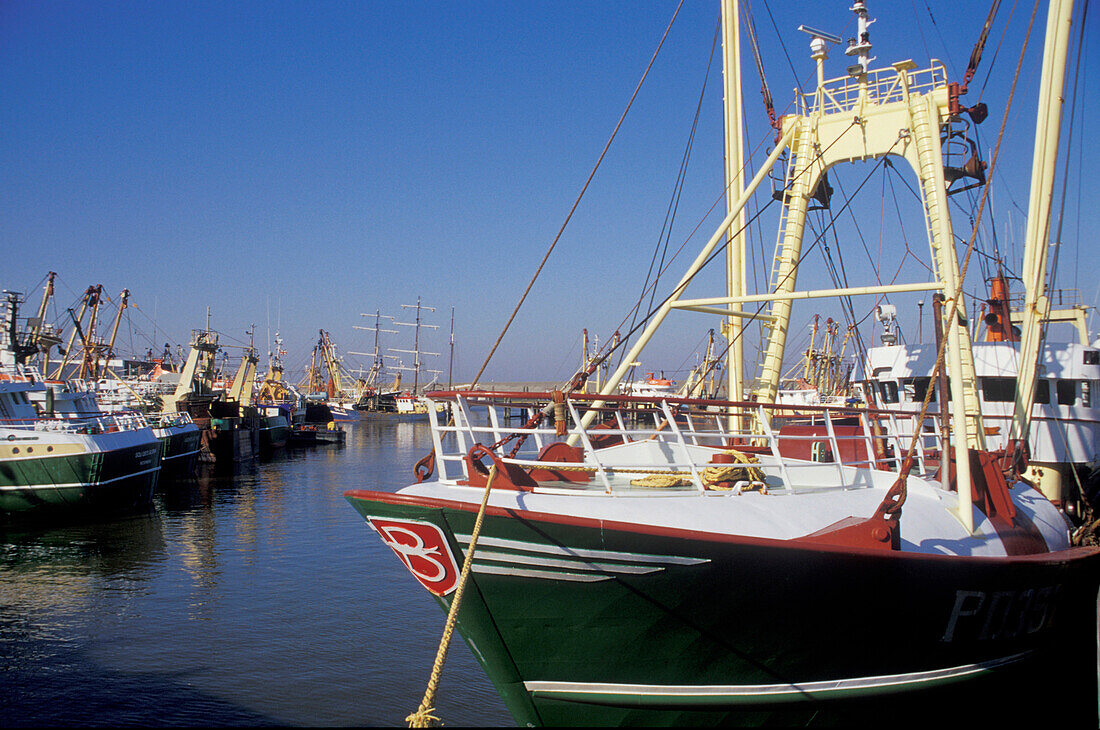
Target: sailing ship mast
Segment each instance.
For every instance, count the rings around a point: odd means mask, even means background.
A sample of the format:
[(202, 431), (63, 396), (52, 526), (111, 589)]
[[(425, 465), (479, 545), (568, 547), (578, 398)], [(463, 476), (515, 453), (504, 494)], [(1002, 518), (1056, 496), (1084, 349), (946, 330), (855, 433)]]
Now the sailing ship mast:
[(413, 394), (417, 394), (418, 386), (418, 378), (421, 366), (420, 354), (440, 356), (440, 353), (424, 352), (419, 351), (419, 334), (422, 327), (438, 330), (438, 326), (422, 323), (420, 313), (424, 310), (435, 312), (435, 308), (420, 304), (422, 298), (418, 297), (416, 305), (401, 304), (402, 308), (415, 309), (416, 313), (415, 321), (411, 323), (399, 322), (395, 321), (394, 325), (414, 327), (414, 348), (410, 350), (398, 348), (387, 348), (392, 352), (400, 352), (412, 354), (414, 359), (412, 368), (400, 365), (393, 368), (399, 370), (412, 370), (414, 375)]
[(349, 352), (349, 354), (372, 357), (372, 363), (365, 381), (367, 386), (377, 388), (383, 364), (379, 348), (380, 333), (398, 334), (396, 330), (383, 329), (379, 323), (382, 318), (388, 319), (392, 322), (394, 317), (387, 315), (381, 315), (378, 309), (375, 314), (360, 313), (360, 316), (367, 317), (373, 316), (375, 320), (373, 327), (360, 326), (356, 325), (352, 328), (375, 332), (374, 341), (374, 349), (372, 353), (358, 352)]

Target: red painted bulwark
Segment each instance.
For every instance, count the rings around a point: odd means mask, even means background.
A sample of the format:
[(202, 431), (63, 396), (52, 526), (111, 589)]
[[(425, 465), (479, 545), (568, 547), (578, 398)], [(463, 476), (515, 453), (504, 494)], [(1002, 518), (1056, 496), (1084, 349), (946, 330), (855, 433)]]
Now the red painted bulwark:
[(830, 443), (828, 429), (824, 424), (812, 425), (801, 425), (787, 424), (780, 429), (778, 440), (778, 448), (781, 455), (787, 458), (813, 460), (813, 448), (815, 443), (822, 443), (827, 451), (829, 461), (866, 466), (869, 460), (863, 431), (859, 426), (839, 425), (833, 426), (840, 458), (834, 453)]
[[(521, 519), (528, 522), (544, 522), (627, 532), (717, 543), (765, 546), (780, 549), (806, 549), (805, 538), (788, 540), (702, 532), (688, 529), (618, 522), (610, 520), (489, 506), (485, 509), (487, 516)], [(873, 550), (885, 559), (898, 559), (931, 563), (947, 561), (959, 564), (976, 563), (1044, 563), (1059, 564), (1100, 553), (1100, 547), (1088, 546), (1053, 552), (1013, 555), (1008, 557), (984, 556), (965, 556)], [(413, 508), (449, 509), (477, 513), (479, 504), (430, 497), (364, 490), (350, 490), (345, 492), (345, 498)], [(813, 545), (816, 550), (856, 554), (869, 552), (864, 548), (840, 546), (823, 541)]]

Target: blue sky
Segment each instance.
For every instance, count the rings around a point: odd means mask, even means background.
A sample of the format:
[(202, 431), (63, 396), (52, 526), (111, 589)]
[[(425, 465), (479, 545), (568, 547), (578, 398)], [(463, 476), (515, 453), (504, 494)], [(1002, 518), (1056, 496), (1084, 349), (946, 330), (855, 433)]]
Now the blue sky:
[[(119, 337), (123, 348), (187, 342), (190, 330), (205, 325), (207, 306), (224, 342), (243, 342), (252, 323), (262, 352), (269, 333), (281, 330), (292, 368), (304, 364), (320, 328), (330, 331), (343, 352), (372, 347), (362, 312), (398, 315), (420, 295), (439, 331), (425, 331), (426, 349), (445, 354), (429, 366), (446, 370), (446, 330), (455, 307), (455, 379), (468, 379), (476, 372), (580, 191), (676, 8), (676, 2), (599, 3), (251, 2), (15, 2), (0, 4), (0, 287), (28, 292), (33, 305), (46, 270), (59, 272), (58, 314), (89, 284), (102, 283), (112, 297), (127, 287), (137, 308)], [(719, 221), (710, 211), (723, 189), (718, 65), (705, 78), (718, 3), (689, 1), (684, 7), (623, 128), (485, 377), (503, 380), (563, 379), (577, 368), (582, 327), (605, 342), (636, 300), (668, 209), (703, 85), (707, 81), (699, 127), (670, 239), (694, 255)], [(904, 58), (942, 60), (958, 80), (989, 6), (976, 2), (881, 2), (870, 2), (876, 67)], [(794, 86), (814, 73), (801, 23), (847, 37), (855, 32), (847, 2), (753, 2), (765, 69), (780, 114)], [(1014, 106), (992, 217), (1005, 254), (1017, 253), (1022, 236), (1044, 8), (1040, 12)], [(1059, 286), (1079, 288), (1086, 303), (1096, 304), (1097, 283), (1087, 264), (1098, 227), (1096, 175), (1077, 177), (1096, 154), (1074, 149)], [(889, 262), (900, 260), (899, 236), (927, 261), (927, 244), (919, 224), (878, 223), (879, 208), (897, 195), (878, 182), (859, 241), (837, 238), (850, 281), (872, 278), (871, 260), (892, 276)], [(975, 83), (992, 112), (980, 130), (983, 150), (993, 146), (1030, 7), (1003, 5)], [(716, 321), (697, 315), (678, 317), (641, 360), (646, 369), (681, 373)], [(756, 73), (746, 43), (744, 76), (748, 142), (759, 162), (768, 137)], [(1096, 136), (1097, 50), (1093, 46), (1083, 59), (1074, 135)], [(839, 318), (839, 309), (823, 303), (795, 312), (791, 345), (798, 346), (813, 311)], [(760, 237), (769, 259), (775, 238), (775, 207), (762, 217)], [(805, 286), (829, 286), (820, 257), (803, 271)], [(848, 60), (834, 49), (826, 73), (840, 76)], [(917, 327), (913, 301), (901, 300), (910, 335)], [(924, 280), (919, 264), (907, 259), (902, 278)], [(410, 348), (409, 327), (382, 346)], [(1100, 38), (1094, 11), (1085, 38)], [(677, 259), (668, 274), (677, 279), (688, 262)], [(866, 171), (861, 169), (844, 188), (853, 190)]]

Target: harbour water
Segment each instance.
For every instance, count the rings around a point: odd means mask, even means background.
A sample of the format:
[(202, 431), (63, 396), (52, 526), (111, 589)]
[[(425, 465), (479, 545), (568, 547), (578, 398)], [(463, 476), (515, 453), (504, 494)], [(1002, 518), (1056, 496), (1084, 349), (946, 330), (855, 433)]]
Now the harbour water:
[[(229, 474), (203, 470), (194, 478), (161, 484), (151, 513), (60, 527), (0, 528), (0, 724), (5, 726), (398, 725), (419, 705), (446, 617), (341, 495), (348, 488), (396, 489), (410, 483), (413, 462), (431, 449), (428, 424), (360, 422), (348, 424), (346, 445), (287, 451)], [(448, 726), (512, 725), (512, 718), (464, 643), (455, 638), (437, 696), (437, 714)]]

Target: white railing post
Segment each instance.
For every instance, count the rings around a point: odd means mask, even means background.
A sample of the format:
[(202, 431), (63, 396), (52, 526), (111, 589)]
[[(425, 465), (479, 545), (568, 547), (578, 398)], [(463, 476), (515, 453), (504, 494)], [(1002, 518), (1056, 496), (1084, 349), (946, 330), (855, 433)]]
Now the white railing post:
[(686, 442), (666, 399), (660, 400), (660, 406), (669, 425), (670, 429), (675, 436), (685, 461), (692, 475), (693, 481), (699, 491), (705, 491), (705, 487), (698, 471), (694, 463)]
[(827, 410), (824, 413), (824, 419), (830, 443), (833, 450), (833, 456), (836, 463), (842, 466), (844, 465), (840, 452), (839, 444), (835, 432), (832, 421), (831, 412)]
[(584, 447), (585, 452), (592, 460), (595, 466), (596, 472), (599, 475), (607, 494), (611, 494), (612, 490), (610, 482), (604, 467), (598, 457), (585, 428), (572, 400), (566, 397), (565, 402), (575, 425), (573, 430), (575, 435), (580, 439)]
[(870, 418), (866, 412), (860, 412), (860, 421), (863, 428), (865, 444), (865, 451), (867, 459), (866, 466), (869, 470), (877, 467), (877, 463), (874, 438), (869, 424)]
[(437, 412), (433, 406), (429, 410), (429, 416), (436, 466), (438, 473), (438, 478), (445, 481), (448, 477), (442, 443), (442, 436)]
[(786, 487), (793, 490), (793, 484), (790, 478), (785, 459), (781, 457), (778, 446), (778, 439), (771, 427), (769, 419), (762, 406), (757, 406), (757, 413), (758, 424), (761, 428), (766, 439), (767, 439), (773, 455), (779, 465), (782, 477)]

